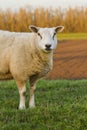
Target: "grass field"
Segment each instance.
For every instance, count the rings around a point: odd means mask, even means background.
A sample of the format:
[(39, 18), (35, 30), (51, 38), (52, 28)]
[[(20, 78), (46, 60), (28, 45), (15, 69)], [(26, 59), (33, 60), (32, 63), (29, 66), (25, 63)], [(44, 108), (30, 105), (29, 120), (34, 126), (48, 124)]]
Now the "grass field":
[(74, 40), (80, 39), (78, 40), (82, 39), (80, 40), (85, 39), (87, 39), (87, 33), (61, 33), (57, 35), (58, 39), (61, 40), (73, 40), (76, 39)]
[(87, 130), (87, 80), (78, 80), (74, 81), (70, 80), (39, 80), (37, 84), (37, 88), (35, 93), (36, 101), (36, 108), (34, 109), (29, 109), (28, 106), (29, 88), (27, 82), (27, 88), (26, 103), (27, 109), (25, 110), (19, 110), (17, 109), (18, 105), (19, 95), (17, 90), (16, 85), (14, 81), (2, 82), (0, 82), (0, 130)]

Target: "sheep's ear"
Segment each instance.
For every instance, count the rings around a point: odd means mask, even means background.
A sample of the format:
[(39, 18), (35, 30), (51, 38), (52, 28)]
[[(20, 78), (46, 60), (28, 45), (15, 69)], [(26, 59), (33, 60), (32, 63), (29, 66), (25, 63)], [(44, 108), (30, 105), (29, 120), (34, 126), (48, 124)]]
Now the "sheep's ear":
[(56, 27), (55, 28), (55, 32), (58, 33), (62, 32), (64, 28), (64, 26), (58, 26)]
[(32, 25), (30, 25), (29, 28), (31, 31), (37, 33), (39, 29), (40, 28)]

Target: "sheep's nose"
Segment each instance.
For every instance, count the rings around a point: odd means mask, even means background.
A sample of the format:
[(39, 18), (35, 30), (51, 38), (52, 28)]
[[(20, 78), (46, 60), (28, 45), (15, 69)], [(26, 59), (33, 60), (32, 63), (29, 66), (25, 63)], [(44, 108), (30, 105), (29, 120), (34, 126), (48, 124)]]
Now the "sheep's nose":
[(45, 46), (46, 48), (50, 48), (52, 46), (50, 44), (46, 44)]

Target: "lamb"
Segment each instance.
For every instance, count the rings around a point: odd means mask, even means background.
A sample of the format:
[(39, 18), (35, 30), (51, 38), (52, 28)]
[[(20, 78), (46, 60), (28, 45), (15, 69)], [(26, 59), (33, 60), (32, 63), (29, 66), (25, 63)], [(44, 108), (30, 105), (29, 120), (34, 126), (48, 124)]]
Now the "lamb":
[(52, 68), (53, 66), (53, 52), (57, 45), (57, 41), (56, 34), (57, 32), (61, 32), (64, 28), (63, 26), (59, 26), (51, 28), (42, 28), (31, 25), (30, 24), (29, 29), (33, 32), (31, 33), (20, 33), (5, 31), (0, 31), (0, 72), (0, 80), (5, 80), (14, 79), (16, 82), (19, 92), (20, 98), (19, 109), (25, 109), (25, 103), (26, 85), (26, 81), (29, 80), (30, 84), (30, 97), (29, 104), (30, 108), (35, 107), (34, 94), (35, 89), (36, 87), (36, 83), (37, 79), (38, 79), (45, 76)]

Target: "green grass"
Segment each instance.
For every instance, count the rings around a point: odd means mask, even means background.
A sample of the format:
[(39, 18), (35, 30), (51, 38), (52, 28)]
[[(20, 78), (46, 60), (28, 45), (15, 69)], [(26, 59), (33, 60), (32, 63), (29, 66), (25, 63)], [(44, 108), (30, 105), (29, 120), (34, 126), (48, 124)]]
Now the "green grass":
[(25, 110), (19, 110), (17, 109), (18, 105), (19, 97), (18, 91), (16, 87), (16, 85), (14, 81), (2, 82), (0, 82), (0, 130), (87, 130), (87, 80), (79, 80), (75, 81), (63, 80), (50, 80), (52, 81), (46, 80), (39, 80), (37, 84), (37, 88), (35, 93), (36, 101), (36, 108), (34, 109), (29, 109), (28, 106), (29, 88), (27, 82), (27, 88), (26, 103), (27, 109)]
[(71, 40), (69, 39), (73, 40), (75, 39), (78, 40), (83, 39), (87, 39), (87, 33), (61, 33), (57, 35), (58, 39), (63, 40)]

